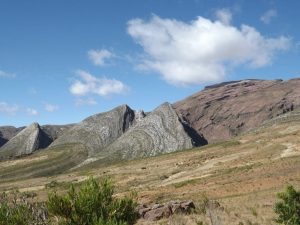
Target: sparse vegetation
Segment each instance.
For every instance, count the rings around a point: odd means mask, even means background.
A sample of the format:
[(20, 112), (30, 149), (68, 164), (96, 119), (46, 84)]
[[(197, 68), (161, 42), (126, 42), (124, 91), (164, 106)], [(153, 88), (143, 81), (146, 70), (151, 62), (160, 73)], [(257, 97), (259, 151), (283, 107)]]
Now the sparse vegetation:
[[(0, 196), (0, 225), (42, 225), (47, 224), (47, 212), (43, 203), (33, 203), (29, 201), (26, 195), (16, 192), (15, 192), (11, 194), (2, 193)], [(28, 198), (33, 198), (32, 195)]]
[(136, 206), (135, 202), (131, 197), (117, 198), (113, 197), (114, 190), (110, 180), (106, 179), (99, 183), (91, 177), (80, 187), (78, 191), (72, 186), (66, 195), (61, 196), (54, 192), (50, 193), (48, 198), (47, 207), (51, 216), (54, 216), (59, 219), (59, 224), (70, 225), (131, 225), (136, 221), (137, 217), (135, 210)]
[[(34, 195), (27, 196), (26, 194), (16, 192), (10, 195), (4, 193), (0, 195), (0, 225), (44, 225), (48, 224), (71, 225), (133, 225), (137, 218), (136, 210), (136, 202), (130, 197), (117, 198), (113, 197), (114, 191), (110, 179), (105, 179), (99, 183), (95, 179), (91, 178), (81, 185), (77, 191), (73, 185), (66, 195), (59, 195), (55, 192), (51, 192), (46, 203), (29, 202), (28, 198), (34, 198)], [(48, 217), (48, 212), (50, 216)]]

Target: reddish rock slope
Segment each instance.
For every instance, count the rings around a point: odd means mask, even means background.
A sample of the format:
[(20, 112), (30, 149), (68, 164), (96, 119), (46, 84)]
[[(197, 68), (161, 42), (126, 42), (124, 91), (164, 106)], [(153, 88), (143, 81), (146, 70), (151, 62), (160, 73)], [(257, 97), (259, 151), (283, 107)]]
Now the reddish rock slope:
[(246, 80), (234, 82), (228, 82), (210, 86), (199, 92), (181, 101), (172, 104), (175, 109), (199, 134), (203, 134), (204, 138), (210, 143), (219, 140), (223, 140), (258, 126), (265, 121), (284, 113), (290, 111), (300, 108), (300, 79), (293, 79), (288, 81), (276, 80)]

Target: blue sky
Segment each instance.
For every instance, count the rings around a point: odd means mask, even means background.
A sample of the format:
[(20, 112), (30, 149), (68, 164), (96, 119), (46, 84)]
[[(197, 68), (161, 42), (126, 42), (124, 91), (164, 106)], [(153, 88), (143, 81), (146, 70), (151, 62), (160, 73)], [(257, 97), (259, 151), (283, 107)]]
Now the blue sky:
[(133, 108), (149, 111), (166, 101), (174, 102), (200, 90), (206, 85), (217, 82), (250, 78), (267, 79), (288, 79), (300, 76), (300, 44), (299, 15), (300, 2), (296, 0), (278, 1), (272, 0), (234, 1), (218, 0), (127, 0), (29, 0), (25, 1), (13, 0), (0, 0), (0, 125), (24, 126), (36, 121), (42, 124), (61, 124), (77, 122), (92, 114), (109, 110), (121, 104), (127, 104)]

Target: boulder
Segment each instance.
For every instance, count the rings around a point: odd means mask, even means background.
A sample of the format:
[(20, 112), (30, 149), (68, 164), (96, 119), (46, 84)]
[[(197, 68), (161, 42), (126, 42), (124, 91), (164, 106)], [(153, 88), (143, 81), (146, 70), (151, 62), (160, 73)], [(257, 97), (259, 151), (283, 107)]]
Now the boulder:
[(174, 214), (181, 214), (179, 213), (187, 214), (191, 213), (191, 211), (196, 208), (195, 207), (194, 203), (191, 201), (171, 201), (165, 204), (156, 204), (151, 206), (143, 205), (138, 208), (138, 213), (140, 217), (146, 220), (152, 221), (156, 221), (161, 219), (163, 218), (167, 218), (173, 215)]

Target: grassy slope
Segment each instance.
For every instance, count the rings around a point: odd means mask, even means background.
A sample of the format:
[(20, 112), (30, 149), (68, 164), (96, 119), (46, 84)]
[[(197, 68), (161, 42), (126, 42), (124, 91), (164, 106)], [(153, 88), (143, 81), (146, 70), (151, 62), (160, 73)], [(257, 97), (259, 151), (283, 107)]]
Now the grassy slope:
[[(18, 187), (21, 191), (34, 191), (38, 192), (40, 200), (44, 200), (49, 189), (45, 189), (45, 185), (57, 180), (59, 189), (64, 190), (72, 182), (79, 182), (90, 175), (99, 177), (110, 176), (115, 181), (118, 193), (122, 194), (135, 189), (139, 195), (139, 203), (146, 203), (163, 202), (173, 199), (193, 199), (197, 204), (201, 199), (201, 195), (205, 193), (212, 199), (219, 200), (225, 211), (215, 212), (221, 217), (224, 224), (238, 224), (241, 220), (246, 225), (248, 220), (262, 224), (275, 224), (271, 221), (274, 216), (272, 207), (274, 203), (276, 193), (280, 191), (289, 183), (300, 189), (300, 117), (295, 117), (291, 120), (284, 120), (280, 123), (273, 122), (263, 128), (246, 134), (226, 142), (222, 142), (195, 149), (149, 158), (120, 163), (111, 165), (95, 162), (76, 170), (53, 176), (53, 172), (61, 172), (66, 168), (84, 160), (86, 156), (83, 148), (72, 146), (65, 146), (65, 149), (55, 149), (51, 151), (44, 151), (26, 158), (8, 162), (0, 162), (0, 190), (10, 190)], [(188, 217), (180, 217), (175, 220), (183, 220), (183, 223), (190, 224), (197, 220), (207, 220), (205, 216), (193, 215)]]

